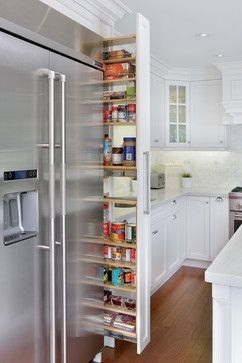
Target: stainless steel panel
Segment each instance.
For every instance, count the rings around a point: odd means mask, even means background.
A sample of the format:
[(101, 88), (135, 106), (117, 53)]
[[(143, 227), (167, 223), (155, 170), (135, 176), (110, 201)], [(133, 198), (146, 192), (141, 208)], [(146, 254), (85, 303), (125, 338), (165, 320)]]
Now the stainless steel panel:
[[(88, 166), (102, 162), (102, 146), (103, 132), (102, 127), (94, 125), (102, 125), (102, 73), (86, 66), (51, 53), (51, 69), (66, 75), (66, 218), (66, 239), (67, 307), (67, 363), (89, 362), (103, 346), (103, 337), (96, 333), (102, 333), (103, 314), (101, 310), (84, 307), (83, 302), (90, 298), (100, 301), (103, 299), (103, 291), (101, 287), (90, 286), (83, 283), (87, 276), (102, 279), (102, 271), (98, 265), (85, 263), (82, 261), (84, 256), (96, 255), (103, 256), (102, 246), (86, 245), (81, 242), (84, 235), (101, 235), (103, 212), (101, 203), (85, 203), (81, 199), (89, 195), (102, 195), (103, 191), (102, 186), (103, 175), (101, 171), (89, 169)], [(57, 312), (58, 317), (57, 330), (58, 352), (61, 351), (61, 334), (62, 327), (59, 319), (62, 315), (62, 283), (61, 278), (63, 273), (62, 266), (62, 249), (58, 247), (56, 272), (57, 280)], [(61, 242), (61, 200), (60, 195), (61, 151), (56, 149), (56, 198), (57, 202), (56, 207), (56, 240)], [(56, 88), (55, 108), (56, 122), (56, 142), (61, 144), (61, 118), (62, 98), (61, 83), (57, 81)], [(61, 361), (59, 356), (57, 362)]]
[[(0, 0), (0, 16), (5, 19), (24, 28), (24, 29), (19, 29), (11, 24), (4, 24), (4, 28), (8, 28), (9, 31), (17, 32), (18, 34), (46, 45), (65, 54), (68, 54), (75, 58), (79, 58), (88, 63), (93, 63), (90, 58), (101, 61), (102, 57), (102, 38), (95, 33), (82, 26), (71, 19), (58, 12), (42, 2), (38, 0), (23, 0), (25, 1), (14, 0), (8, 1), (4, 0)], [(30, 30), (33, 34), (28, 33), (27, 35), (25, 28), (26, 29)], [(2, 22), (0, 17), (0, 27)]]
[[(3, 197), (6, 193), (19, 192), (38, 189), (38, 183), (42, 184), (42, 178), (40, 174), (40, 180), (25, 180), (10, 182), (0, 181), (0, 264), (1, 268), (0, 283), (1, 296), (0, 301), (0, 363), (39, 363), (48, 362), (48, 294), (46, 290), (46, 274), (48, 267), (46, 259), (48, 252), (37, 249), (37, 245), (48, 241), (42, 234), (40, 238), (31, 238), (9, 246), (4, 246), (3, 239)], [(39, 70), (48, 67), (49, 61), (49, 56), (48, 52), (1, 32), (0, 37), (0, 113), (1, 117), (0, 138), (0, 170), (39, 169), (39, 151), (36, 147), (38, 132), (38, 126), (44, 117), (47, 103), (45, 97), (48, 93), (45, 88), (46, 80), (39, 78)]]

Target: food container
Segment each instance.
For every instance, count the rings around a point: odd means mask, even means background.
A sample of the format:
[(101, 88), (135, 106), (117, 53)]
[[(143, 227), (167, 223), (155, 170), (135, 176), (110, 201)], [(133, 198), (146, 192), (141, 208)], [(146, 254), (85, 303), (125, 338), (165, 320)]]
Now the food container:
[(112, 223), (111, 226), (111, 237), (112, 241), (117, 242), (126, 240), (125, 239), (125, 224), (123, 223)]
[(135, 243), (136, 241), (136, 224), (132, 224), (130, 223), (125, 225), (125, 241), (128, 243)]
[(126, 91), (113, 91), (112, 93), (111, 91), (110, 98), (111, 99), (125, 99), (126, 97)]
[(123, 279), (123, 270), (120, 268), (114, 268), (112, 271), (112, 285), (115, 286), (122, 286), (124, 282)]
[(127, 121), (127, 109), (125, 105), (119, 105), (118, 108), (118, 121), (123, 122)]
[(111, 301), (112, 305), (119, 306), (121, 307), (122, 303), (122, 299), (121, 296), (117, 296), (113, 295), (111, 298)]
[(113, 105), (112, 108), (112, 121), (117, 121), (118, 119), (118, 106), (117, 105)]
[(105, 134), (105, 136), (103, 146), (103, 164), (106, 166), (110, 166), (112, 162), (112, 139), (108, 137), (108, 134)]
[(135, 73), (135, 66), (129, 63), (116, 63), (112, 64), (108, 64), (106, 65), (104, 75), (106, 80), (109, 80), (121, 78), (126, 78), (133, 77)]
[(136, 263), (136, 249), (131, 249), (130, 256), (131, 254), (131, 261), (132, 263)]
[(104, 245), (104, 258), (107, 259), (112, 259), (112, 247), (107, 245)]
[(122, 248), (120, 247), (112, 247), (112, 259), (115, 261), (121, 261), (122, 259)]
[(136, 138), (134, 137), (126, 137), (122, 140), (124, 140), (124, 144), (123, 142), (124, 148), (124, 159), (123, 164), (129, 166), (135, 166), (136, 164)]
[(118, 166), (122, 165), (123, 161), (123, 147), (113, 147), (112, 150), (112, 164)]
[(108, 122), (112, 120), (112, 110), (110, 109), (105, 109), (103, 112), (104, 122)]
[(135, 98), (135, 82), (133, 81), (129, 81), (127, 85), (126, 92), (126, 97), (129, 98)]
[(131, 274), (131, 285), (134, 287), (136, 287), (137, 281), (136, 272), (132, 271)]
[(124, 284), (127, 285), (131, 285), (131, 270), (126, 268), (123, 269), (123, 274)]
[(126, 262), (130, 262), (131, 260), (131, 249), (127, 248), (122, 248), (122, 261)]
[(117, 58), (122, 58), (131, 57), (131, 53), (124, 49), (117, 49), (119, 50), (114, 50), (104, 51), (103, 54), (103, 59), (106, 60), (111, 60)]
[(126, 298), (124, 302), (124, 305), (127, 309), (132, 310), (136, 310), (136, 301), (133, 299), (128, 299)]
[(127, 109), (127, 113), (128, 121), (135, 121), (136, 117), (136, 104), (128, 104)]
[(112, 292), (108, 290), (104, 290), (103, 300), (105, 304), (106, 303), (109, 302), (111, 300)]

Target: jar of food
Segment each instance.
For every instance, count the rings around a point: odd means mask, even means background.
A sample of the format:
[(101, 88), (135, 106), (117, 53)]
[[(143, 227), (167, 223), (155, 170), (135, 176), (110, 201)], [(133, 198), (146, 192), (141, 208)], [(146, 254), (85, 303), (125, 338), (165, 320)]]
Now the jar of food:
[(112, 150), (112, 164), (118, 166), (122, 165), (123, 161), (123, 147), (113, 147)]
[(127, 109), (125, 105), (119, 105), (118, 108), (118, 121), (122, 122), (127, 121)]
[(123, 164), (127, 166), (135, 166), (136, 164), (136, 138), (134, 137), (126, 137), (123, 139), (124, 143), (123, 142), (124, 150), (124, 157)]
[(112, 108), (112, 121), (117, 121), (118, 119), (118, 106), (117, 105), (113, 105)]
[(136, 104), (128, 104), (127, 109), (128, 117), (128, 121), (133, 121), (131, 122), (135, 121), (136, 117)]

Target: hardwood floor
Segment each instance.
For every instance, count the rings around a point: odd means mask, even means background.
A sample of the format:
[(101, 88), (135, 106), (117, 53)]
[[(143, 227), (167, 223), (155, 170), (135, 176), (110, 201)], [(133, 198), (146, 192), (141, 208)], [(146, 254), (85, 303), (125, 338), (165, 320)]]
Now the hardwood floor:
[(135, 345), (129, 342), (117, 341), (115, 349), (108, 348), (104, 348), (103, 355), (103, 363), (164, 363), (212, 363), (212, 357), (211, 349), (212, 339), (212, 329), (211, 327), (212, 309), (211, 286), (204, 281), (204, 270), (195, 268), (186, 267), (182, 267), (175, 275), (152, 296), (151, 305), (151, 342), (141, 355), (137, 355)]

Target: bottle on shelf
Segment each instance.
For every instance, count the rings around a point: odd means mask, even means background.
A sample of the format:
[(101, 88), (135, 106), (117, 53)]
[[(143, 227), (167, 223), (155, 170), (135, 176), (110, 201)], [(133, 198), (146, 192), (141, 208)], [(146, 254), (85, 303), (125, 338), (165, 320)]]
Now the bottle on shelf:
[(112, 164), (112, 139), (107, 135), (109, 134), (105, 134), (103, 146), (103, 165), (106, 166), (111, 166)]

